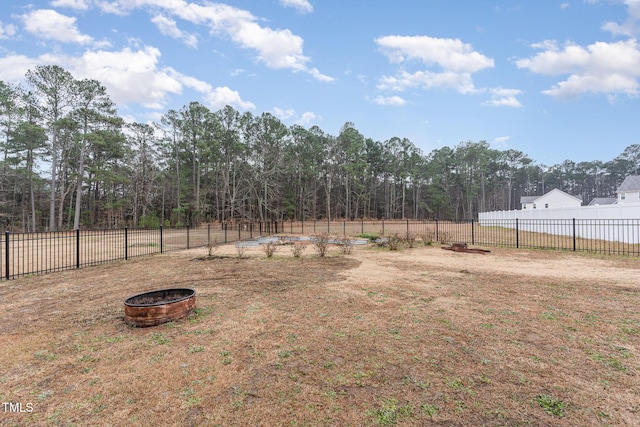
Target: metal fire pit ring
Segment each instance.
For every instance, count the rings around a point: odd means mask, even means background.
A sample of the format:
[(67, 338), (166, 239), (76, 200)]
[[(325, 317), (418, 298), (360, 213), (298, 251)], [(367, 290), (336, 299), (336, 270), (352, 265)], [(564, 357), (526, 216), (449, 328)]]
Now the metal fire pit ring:
[(187, 288), (171, 288), (151, 291), (135, 295), (128, 298), (124, 301), (125, 322), (130, 325), (142, 327), (153, 326), (179, 319), (188, 316), (195, 308), (195, 290)]

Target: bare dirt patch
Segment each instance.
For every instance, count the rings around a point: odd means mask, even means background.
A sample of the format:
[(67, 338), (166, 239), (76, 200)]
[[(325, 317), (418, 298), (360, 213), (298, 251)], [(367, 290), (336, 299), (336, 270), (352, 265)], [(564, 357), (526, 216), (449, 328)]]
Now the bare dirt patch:
[[(308, 249), (300, 260), (284, 246), (270, 259), (258, 248), (249, 249), (238, 259), (235, 246), (222, 246), (211, 260), (204, 248), (0, 283), (0, 401), (32, 405), (32, 411), (17, 413), (0, 409), (1, 425), (336, 425), (530, 425), (537, 426), (636, 425), (640, 415), (640, 314), (640, 261), (636, 258), (612, 258), (557, 252), (492, 249), (488, 255), (456, 253), (430, 246), (391, 252), (374, 247), (358, 247), (347, 257), (334, 248), (325, 259)], [(198, 310), (188, 318), (151, 328), (132, 328), (123, 322), (123, 300), (139, 292), (170, 287), (196, 288)]]

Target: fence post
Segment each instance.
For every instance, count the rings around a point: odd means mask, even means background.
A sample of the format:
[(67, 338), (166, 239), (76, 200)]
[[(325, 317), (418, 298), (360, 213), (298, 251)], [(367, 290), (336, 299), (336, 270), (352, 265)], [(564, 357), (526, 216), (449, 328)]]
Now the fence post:
[(163, 251), (163, 225), (160, 225), (160, 252), (162, 255)]
[(515, 223), (516, 241), (516, 248), (519, 248), (519, 219), (517, 218), (514, 220), (516, 221)]
[(10, 248), (9, 239), (10, 235), (9, 231), (6, 231), (5, 234), (5, 274), (6, 280), (9, 280), (10, 278), (9, 264), (10, 260), (9, 249)]
[(408, 237), (409, 235), (409, 221), (407, 218), (406, 223), (406, 233)]
[(343, 221), (343, 235), (346, 236), (346, 221)]
[(364, 234), (364, 218), (361, 218), (361, 234)]
[(381, 233), (384, 237), (385, 232), (384, 221), (384, 219), (382, 219), (382, 233)]
[(304, 216), (301, 221), (301, 234), (304, 234)]
[(224, 233), (224, 242), (226, 245), (227, 241), (227, 223), (225, 223), (227, 222), (223, 223)]
[(80, 267), (80, 228), (76, 229), (76, 268), (79, 269)]
[(472, 218), (471, 221), (471, 241), (472, 245), (475, 244), (474, 227), (474, 218)]
[(186, 229), (186, 235), (187, 245), (187, 249), (190, 249), (190, 240), (189, 227), (187, 224)]
[(207, 226), (207, 244), (210, 244), (211, 240), (211, 223), (208, 223)]
[(440, 241), (439, 240), (439, 221), (436, 217), (435, 222), (436, 227), (435, 236), (436, 242)]
[(575, 253), (576, 249), (576, 219), (574, 218), (572, 218), (572, 225), (573, 243), (573, 250)]
[(125, 260), (128, 260), (128, 227), (125, 227), (124, 231), (125, 233), (125, 254)]
[(238, 230), (238, 241), (239, 241), (243, 240), (241, 238), (241, 224), (239, 223), (237, 224)]

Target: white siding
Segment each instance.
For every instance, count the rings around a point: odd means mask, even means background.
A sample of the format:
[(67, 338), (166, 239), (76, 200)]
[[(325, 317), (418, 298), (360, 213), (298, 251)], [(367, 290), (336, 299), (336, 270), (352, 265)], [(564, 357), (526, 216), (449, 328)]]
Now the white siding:
[(625, 230), (608, 227), (606, 222), (589, 224), (589, 220), (640, 220), (640, 202), (632, 203), (626, 201), (621, 204), (612, 205), (580, 206), (568, 208), (502, 211), (479, 213), (479, 224), (485, 226), (499, 226), (511, 228), (515, 228), (515, 219), (522, 220), (519, 226), (520, 230), (536, 232), (565, 235), (572, 235), (572, 219), (583, 220), (583, 223), (576, 232), (578, 236), (588, 238), (596, 238), (606, 240), (640, 244), (640, 230)]
[(618, 198), (619, 202), (626, 203), (635, 203), (640, 202), (640, 191), (634, 191), (632, 192), (622, 192), (618, 194)]
[(531, 202), (522, 204), (522, 209), (525, 210), (553, 209), (557, 208), (572, 207), (579, 207), (582, 203), (578, 198), (571, 196), (559, 190), (554, 189)]

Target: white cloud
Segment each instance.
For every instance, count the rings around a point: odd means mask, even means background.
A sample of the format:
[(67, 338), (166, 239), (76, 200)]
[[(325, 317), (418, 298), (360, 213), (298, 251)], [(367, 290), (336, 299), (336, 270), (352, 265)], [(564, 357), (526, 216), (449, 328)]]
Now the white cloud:
[(156, 26), (162, 34), (166, 35), (175, 39), (183, 41), (187, 45), (191, 47), (196, 48), (198, 43), (197, 37), (195, 35), (187, 33), (182, 31), (177, 27), (177, 23), (173, 20), (162, 15), (155, 15), (151, 20)]
[(390, 106), (400, 106), (404, 105), (408, 102), (407, 101), (401, 97), (397, 96), (392, 96), (388, 97), (378, 96), (372, 100), (375, 104), (379, 105)]
[(36, 9), (28, 12), (20, 17), (24, 25), (25, 30), (39, 38), (66, 43), (72, 43), (84, 45), (92, 44), (98, 46), (109, 45), (105, 42), (98, 42), (97, 44), (91, 36), (81, 33), (76, 26), (76, 18), (67, 16), (50, 9)]
[(314, 113), (310, 112), (306, 112), (299, 116), (294, 109), (283, 109), (275, 106), (272, 110), (272, 114), (278, 118), (283, 121), (287, 121), (296, 117), (298, 118), (293, 123), (302, 126), (307, 126), (312, 123), (316, 122), (320, 118)]
[(382, 90), (403, 91), (410, 88), (421, 87), (426, 89), (441, 88), (446, 88), (453, 89), (463, 94), (473, 93), (476, 92), (470, 73), (457, 73), (448, 71), (437, 73), (426, 71), (420, 71), (413, 73), (402, 71), (395, 76), (388, 76), (382, 77), (377, 87)]
[(507, 147), (508, 147), (508, 141), (512, 138), (509, 136), (503, 136), (499, 137), (496, 137), (490, 144), (491, 146), (496, 148), (499, 149), (503, 149)]
[(210, 84), (193, 77), (185, 75), (170, 67), (162, 68), (158, 66), (160, 51), (152, 46), (135, 51), (126, 48), (119, 52), (87, 52), (77, 62), (72, 73), (97, 79), (103, 83), (116, 103), (137, 103), (152, 109), (163, 109), (171, 95), (181, 94), (185, 88), (190, 88), (201, 94), (203, 98), (208, 105), (217, 109), (229, 105), (242, 109), (251, 109), (255, 108), (254, 104), (243, 100), (239, 93), (226, 87), (213, 88)]
[(10, 55), (0, 58), (0, 80), (6, 82), (17, 83), (23, 81), (27, 71), (42, 63), (39, 58), (32, 58), (22, 55)]
[(426, 66), (436, 65), (443, 69), (461, 73), (472, 73), (487, 68), (491, 68), (495, 65), (493, 60), (473, 50), (472, 46), (457, 39), (447, 39), (424, 36), (385, 36), (375, 40), (384, 54), (394, 63), (398, 63), (416, 59), (422, 61)]
[(559, 82), (543, 93), (557, 98), (570, 99), (587, 93), (602, 94), (624, 94), (633, 97), (637, 96), (640, 74), (640, 49), (635, 39), (610, 43), (602, 42), (597, 42), (586, 47), (573, 44), (568, 44), (561, 49), (556, 43), (548, 42), (533, 47), (541, 47), (545, 50), (530, 58), (518, 60), (515, 64), (520, 68), (527, 69), (533, 73), (553, 76), (558, 75), (569, 75), (567, 79)]
[(295, 8), (298, 12), (303, 13), (309, 13), (313, 12), (313, 7), (309, 1), (305, 0), (279, 0), (280, 4), (285, 7), (291, 7)]
[(447, 39), (424, 36), (385, 36), (375, 40), (383, 54), (393, 63), (401, 63), (418, 60), (428, 69), (412, 73), (402, 70), (394, 76), (385, 76), (380, 79), (379, 88), (400, 91), (413, 87), (436, 88), (450, 88), (464, 94), (476, 92), (471, 74), (494, 66), (494, 60), (473, 50), (472, 46), (457, 39)]
[(640, 34), (640, 27), (637, 25), (640, 20), (640, 0), (623, 0), (623, 2), (627, 7), (628, 18), (621, 24), (610, 21), (605, 23), (602, 27), (603, 30), (610, 32), (615, 35), (619, 35), (633, 37)]
[(60, 54), (49, 54), (31, 58), (21, 55), (12, 55), (0, 58), (0, 80), (17, 83), (24, 80), (25, 73), (39, 65), (58, 65), (63, 67), (78, 79), (87, 78), (96, 79), (104, 85), (113, 101), (118, 105), (125, 108), (132, 104), (138, 104), (150, 109), (163, 110), (172, 95), (179, 95), (187, 88), (196, 91), (210, 106), (219, 108), (230, 105), (240, 109), (253, 109), (256, 105), (242, 99), (238, 92), (225, 87), (214, 88), (209, 84), (196, 78), (182, 74), (170, 67), (159, 67), (160, 51), (152, 46), (137, 50), (126, 48), (120, 51), (112, 52), (98, 50), (85, 52), (81, 57), (72, 57)]
[(169, 75), (176, 79), (183, 85), (196, 91), (200, 93), (207, 94), (212, 92), (212, 86), (208, 83), (204, 81), (198, 79), (194, 77), (183, 74), (177, 71), (172, 68), (167, 68)]
[(522, 108), (523, 106), (517, 98), (517, 96), (522, 94), (522, 91), (515, 89), (495, 88), (490, 90), (492, 96), (491, 100), (484, 102), (483, 105), (490, 106), (502, 106), (516, 108)]
[(209, 107), (215, 110), (223, 108), (227, 105), (233, 106), (239, 109), (247, 110), (248, 109), (255, 109), (255, 105), (251, 102), (245, 101), (242, 100), (238, 92), (231, 89), (225, 86), (226, 87), (218, 87), (204, 97)]
[(312, 68), (307, 71), (315, 78), (315, 79), (324, 82), (334, 82), (335, 78), (332, 77), (327, 75), (322, 74), (319, 70), (315, 68)]
[(133, 9), (149, 7), (155, 10), (161, 9), (174, 16), (197, 25), (206, 25), (212, 34), (228, 37), (242, 48), (255, 51), (258, 59), (268, 67), (274, 69), (289, 69), (295, 72), (307, 72), (319, 81), (333, 81), (332, 77), (320, 73), (317, 69), (307, 67), (310, 60), (303, 52), (303, 39), (287, 29), (273, 29), (261, 26), (258, 19), (249, 12), (229, 5), (218, 3), (205, 3), (201, 4), (191, 3), (185, 0), (117, 0), (101, 3), (102, 11), (111, 11), (111, 13), (124, 13)]
[(126, 48), (120, 51), (113, 52), (103, 51), (86, 51), (82, 57), (62, 59), (72, 67), (66, 68), (77, 78), (93, 78), (104, 84), (113, 100), (118, 104), (138, 103), (148, 108), (157, 109), (163, 108), (170, 94), (181, 94), (184, 84), (171, 68), (158, 68), (160, 52), (156, 47), (146, 47), (136, 51)]
[(273, 114), (277, 117), (282, 120), (286, 120), (291, 118), (295, 116), (295, 110), (291, 109), (282, 109), (278, 107), (274, 107), (272, 110)]
[(127, 14), (127, 10), (126, 6), (121, 6), (117, 1), (99, 0), (95, 0), (96, 6), (104, 13), (115, 14), (113, 15), (123, 16)]
[(0, 39), (7, 39), (15, 35), (17, 30), (14, 24), (8, 24), (7, 25), (3, 24), (0, 20)]
[(302, 126), (307, 126), (313, 123), (317, 123), (317, 122), (322, 119), (314, 113), (312, 112), (306, 112), (301, 115), (301, 117), (296, 122), (296, 124), (298, 124)]
[(89, 6), (87, 0), (52, 0), (49, 4), (53, 7), (60, 7), (73, 9), (78, 10), (88, 10)]

